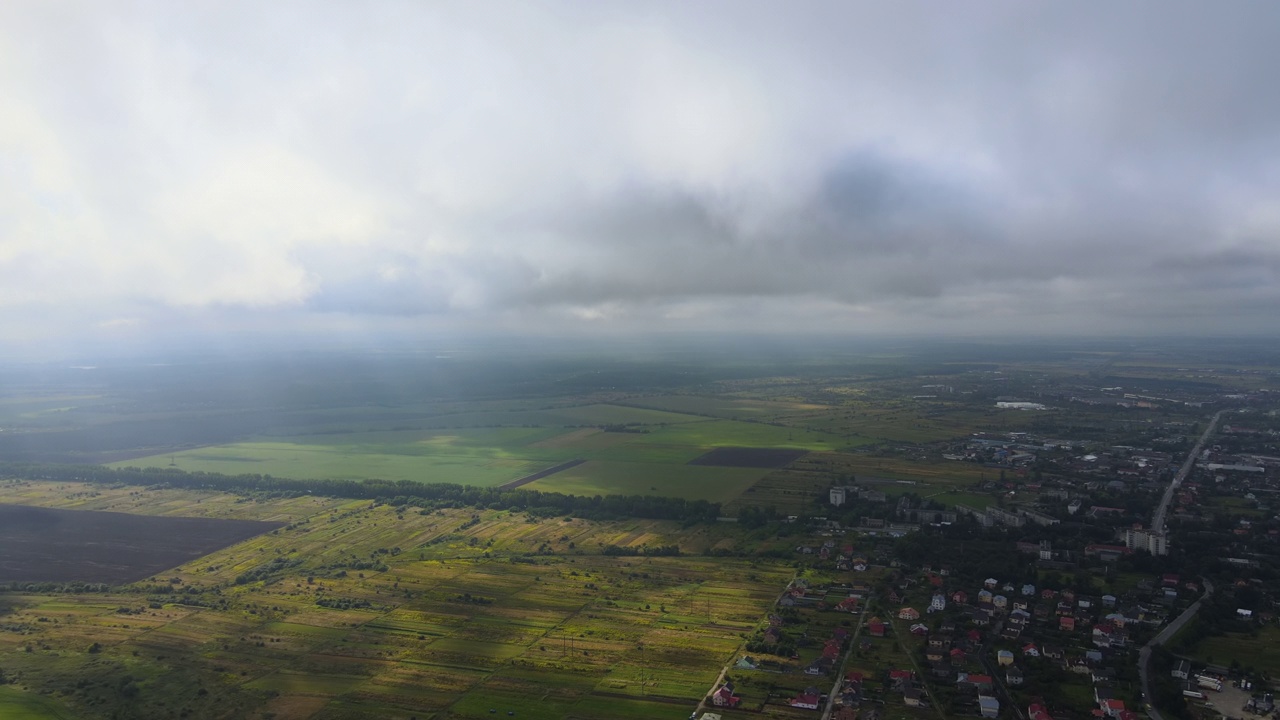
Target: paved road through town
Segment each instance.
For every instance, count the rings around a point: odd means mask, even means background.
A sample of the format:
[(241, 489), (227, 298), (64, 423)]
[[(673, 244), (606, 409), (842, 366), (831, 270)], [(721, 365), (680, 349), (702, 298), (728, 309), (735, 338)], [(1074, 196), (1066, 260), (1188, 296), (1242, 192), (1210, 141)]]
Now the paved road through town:
[(1145, 700), (1148, 705), (1148, 713), (1152, 720), (1163, 720), (1163, 716), (1159, 712), (1151, 703), (1153, 696), (1151, 692), (1149, 674), (1151, 653), (1154, 647), (1163, 644), (1173, 637), (1198, 611), (1203, 601), (1211, 596), (1214, 589), (1212, 584), (1207, 579), (1203, 579), (1205, 587), (1205, 594), (1168, 625), (1139, 651), (1139, 668), (1141, 684)]
[(1224, 411), (1220, 410), (1212, 418), (1207, 428), (1166, 490), (1156, 511), (1151, 526), (1152, 530), (1156, 532), (1164, 532), (1167, 510), (1178, 488), (1194, 466), (1206, 443), (1213, 433)]

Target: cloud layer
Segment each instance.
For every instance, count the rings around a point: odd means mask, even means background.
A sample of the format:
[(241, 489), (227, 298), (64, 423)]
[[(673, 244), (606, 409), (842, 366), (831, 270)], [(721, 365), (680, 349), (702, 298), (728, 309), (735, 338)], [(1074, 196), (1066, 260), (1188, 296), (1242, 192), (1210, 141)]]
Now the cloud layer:
[(934, 3), (244, 3), (18, 3), (0, 9), (0, 315), (9, 342), (155, 333), (175, 325), (202, 328), (446, 328), (568, 332), (715, 329), (931, 332), (1274, 332), (1280, 328), (1280, 96), (1274, 91), (1280, 9), (1267, 4), (1132, 3), (1104, 8), (1000, 2), (951, 7)]

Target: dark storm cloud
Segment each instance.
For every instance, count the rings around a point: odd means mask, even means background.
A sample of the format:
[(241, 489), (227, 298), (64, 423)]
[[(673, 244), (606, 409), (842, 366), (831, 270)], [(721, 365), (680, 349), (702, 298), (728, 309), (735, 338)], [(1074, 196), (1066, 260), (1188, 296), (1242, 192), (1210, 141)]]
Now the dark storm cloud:
[(0, 8), (0, 86), (8, 103), (0, 121), (0, 313), (12, 338), (147, 332), (190, 316), (211, 327), (282, 322), (309, 328), (403, 322), (520, 329), (713, 327), (923, 331), (1217, 332), (1280, 330), (1280, 94), (1271, 91), (1280, 62), (1280, 8), (1263, 4), (1132, 3), (1102, 7), (995, 2), (962, 6), (927, 3), (675, 3), (423, 4), (387, 2), (370, 5), (14, 3)]

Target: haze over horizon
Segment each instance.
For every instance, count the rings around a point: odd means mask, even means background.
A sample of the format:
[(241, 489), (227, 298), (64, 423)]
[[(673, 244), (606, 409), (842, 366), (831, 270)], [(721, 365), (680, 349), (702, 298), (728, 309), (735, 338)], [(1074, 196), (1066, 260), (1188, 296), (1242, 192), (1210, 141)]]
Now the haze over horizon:
[(1272, 335), (1280, 329), (1280, 58), (1280, 6), (1258, 3), (1133, 2), (1102, 7), (1073, 4), (811, 3), (96, 3), (19, 1), (0, 6), (0, 341), (11, 351), (56, 354), (87, 345), (106, 348), (270, 338), (282, 343), (428, 337), (454, 333), (584, 336), (711, 332), (984, 335)]

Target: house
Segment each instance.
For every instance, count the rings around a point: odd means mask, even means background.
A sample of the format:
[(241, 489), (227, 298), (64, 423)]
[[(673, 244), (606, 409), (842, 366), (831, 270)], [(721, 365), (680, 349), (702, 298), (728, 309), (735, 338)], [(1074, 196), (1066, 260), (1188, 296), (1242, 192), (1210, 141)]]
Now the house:
[(867, 624), (868, 632), (874, 637), (884, 637), (886, 633), (886, 624), (878, 618), (872, 618)]
[(993, 686), (993, 680), (991, 676), (979, 674), (971, 674), (962, 672), (958, 674), (957, 681), (957, 686), (970, 686), (980, 691), (989, 691)]
[(940, 593), (935, 593), (932, 598), (929, 608), (929, 612), (936, 612), (945, 610), (947, 602), (944, 594)]
[(1028, 708), (1027, 715), (1030, 720), (1053, 720), (1052, 717), (1044, 707), (1038, 704), (1031, 704)]
[(1190, 675), (1191, 665), (1189, 661), (1181, 659), (1171, 672), (1172, 677), (1184, 680), (1188, 680)]
[(1073, 632), (1076, 627), (1076, 619), (1071, 616), (1063, 616), (1059, 618), (1059, 627), (1061, 631)]
[(836, 605), (836, 611), (843, 612), (858, 613), (859, 599), (856, 597), (848, 597)]
[(1008, 604), (1008, 600), (1006, 596), (1002, 595), (995, 595), (992, 599), (992, 603), (994, 607), (998, 609), (1002, 609), (1006, 608)]
[(1011, 666), (1014, 662), (1014, 656), (1012, 652), (1007, 650), (999, 650), (997, 653), (998, 664), (1002, 666)]
[(964, 604), (968, 602), (968, 596), (966, 592), (962, 590), (958, 590), (952, 594), (952, 601), (958, 604)]
[(899, 611), (898, 616), (900, 619), (913, 621), (920, 619), (920, 612), (910, 607), (904, 607)]
[(1021, 685), (1024, 681), (1024, 676), (1022, 670), (1016, 666), (1010, 666), (1006, 671), (1006, 682), (1010, 685), (1016, 686)]
[(979, 603), (990, 603), (994, 596), (992, 592), (988, 590), (984, 589), (979, 591), (977, 598)]
[(903, 700), (906, 705), (910, 707), (923, 707), (922, 695), (921, 690), (910, 688), (903, 691)]
[(916, 623), (910, 626), (910, 632), (914, 635), (923, 637), (929, 635), (929, 627), (921, 623)]
[(752, 670), (758, 669), (759, 666), (757, 661), (753, 658), (749, 656), (744, 656), (735, 663), (735, 668), (739, 669)]
[(1101, 599), (1104, 607), (1115, 607), (1117, 600), (1116, 596), (1108, 594), (1104, 594)]
[(1030, 597), (1036, 595), (1036, 587), (1032, 584), (1024, 584), (1021, 589), (1021, 595)]
[(1119, 718), (1120, 714), (1126, 711), (1125, 703), (1121, 700), (1117, 699), (1107, 699), (1100, 702), (1100, 707), (1107, 716), (1114, 718)]
[(999, 701), (994, 697), (986, 695), (979, 695), (979, 707), (982, 718), (997, 718), (999, 715)]
[(1031, 643), (1024, 646), (1022, 649), (1024, 656), (1031, 657), (1040, 657), (1040, 652), (1034, 643)]
[(984, 582), (984, 587), (989, 590), (997, 587), (999, 583), (995, 578), (987, 578)]
[(727, 682), (712, 695), (712, 704), (718, 707), (727, 707), (731, 708), (735, 707), (741, 702), (740, 698), (734, 695), (734, 688), (732, 682)]
[(1041, 598), (1047, 600), (1053, 600), (1056, 596), (1056, 592), (1051, 589), (1043, 589), (1040, 594)]
[(900, 690), (911, 686), (914, 679), (914, 672), (910, 670), (894, 669), (889, 670), (889, 678), (891, 686), (895, 689)]
[(818, 710), (821, 698), (819, 691), (815, 687), (811, 687), (799, 694), (789, 702), (790, 706), (805, 709)]
[(1041, 654), (1045, 657), (1050, 659), (1061, 660), (1066, 656), (1062, 648), (1050, 645), (1044, 645), (1041, 650)]

